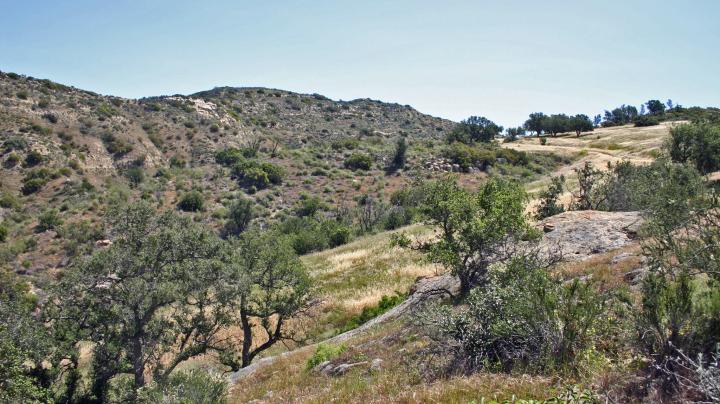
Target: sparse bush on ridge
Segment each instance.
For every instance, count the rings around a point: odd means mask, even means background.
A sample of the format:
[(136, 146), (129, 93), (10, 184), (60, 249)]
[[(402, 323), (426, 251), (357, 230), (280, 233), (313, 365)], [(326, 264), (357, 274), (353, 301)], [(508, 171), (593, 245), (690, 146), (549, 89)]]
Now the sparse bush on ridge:
[(190, 191), (182, 196), (178, 204), (178, 208), (184, 211), (189, 212), (193, 212), (202, 211), (204, 208), (204, 198), (200, 192), (196, 191)]
[(374, 161), (374, 159), (370, 155), (363, 153), (353, 153), (345, 159), (344, 164), (345, 167), (352, 170), (370, 170)]

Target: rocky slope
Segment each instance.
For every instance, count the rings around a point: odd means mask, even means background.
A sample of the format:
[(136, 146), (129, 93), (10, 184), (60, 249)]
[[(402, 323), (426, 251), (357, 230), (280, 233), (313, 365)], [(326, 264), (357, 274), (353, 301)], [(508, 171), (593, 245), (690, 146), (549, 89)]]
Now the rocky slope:
[[(194, 94), (132, 99), (101, 95), (49, 81), (0, 71), (0, 221), (9, 231), (8, 243), (0, 245), (0, 264), (22, 273), (33, 273), (65, 266), (71, 247), (55, 230), (37, 232), (38, 216), (47, 208), (57, 208), (64, 224), (82, 224), (80, 244), (91, 244), (102, 235), (99, 229), (105, 206), (114, 200), (143, 198), (155, 201), (159, 208), (175, 208), (181, 195), (194, 189), (206, 197), (204, 210), (195, 214), (196, 219), (217, 227), (221, 225), (229, 204), (241, 194), (255, 201), (261, 219), (269, 219), (292, 208), (304, 193), (318, 196), (331, 207), (356, 204), (354, 198), (366, 194), (386, 198), (390, 192), (404, 186), (432, 150), (432, 145), (453, 127), (453, 122), (423, 114), (410, 107), (370, 100), (334, 101), (317, 94), (308, 95), (263, 88), (219, 88)], [(251, 192), (239, 185), (228, 168), (215, 163), (215, 153), (230, 147), (251, 147), (258, 150), (257, 160), (279, 166), (285, 172), (282, 184)], [(399, 137), (405, 137), (410, 145), (407, 169), (402, 172), (386, 174), (385, 167)], [(368, 170), (350, 170), (343, 163), (352, 153), (368, 155), (372, 162)]]

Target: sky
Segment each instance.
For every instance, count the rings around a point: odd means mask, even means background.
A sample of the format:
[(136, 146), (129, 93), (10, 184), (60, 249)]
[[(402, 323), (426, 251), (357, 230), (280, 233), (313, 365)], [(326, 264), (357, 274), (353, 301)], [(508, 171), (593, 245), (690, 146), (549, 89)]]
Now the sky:
[(0, 69), (55, 81), (104, 94), (133, 98), (156, 95), (187, 94), (220, 86), (262, 86), (306, 93), (319, 93), (335, 99), (369, 98), (410, 105), (422, 112), (458, 121), (472, 115), (484, 116), (506, 126), (520, 125), (530, 112), (596, 114), (624, 103), (637, 105), (649, 99), (670, 99), (685, 106), (720, 106), (720, 0), (653, 0), (555, 1), (551, 0), (457, 1), (397, 0), (332, 1), (152, 0), (74, 1), (0, 0)]

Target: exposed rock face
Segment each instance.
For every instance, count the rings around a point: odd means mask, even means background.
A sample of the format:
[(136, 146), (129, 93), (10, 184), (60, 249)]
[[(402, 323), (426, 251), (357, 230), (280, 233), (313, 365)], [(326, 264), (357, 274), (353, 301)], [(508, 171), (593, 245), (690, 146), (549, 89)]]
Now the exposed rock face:
[(602, 253), (622, 247), (631, 243), (642, 220), (640, 212), (612, 212), (590, 211), (569, 211), (546, 219), (540, 223), (545, 232), (542, 243), (548, 246), (555, 244), (561, 249), (565, 260), (584, 260), (595, 254)]

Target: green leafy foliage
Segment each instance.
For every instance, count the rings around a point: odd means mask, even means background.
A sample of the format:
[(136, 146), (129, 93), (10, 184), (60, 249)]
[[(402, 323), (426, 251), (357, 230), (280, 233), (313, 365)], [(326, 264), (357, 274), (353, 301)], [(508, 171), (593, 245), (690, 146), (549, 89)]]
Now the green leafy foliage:
[(26, 174), (23, 180), (23, 185), (21, 190), (24, 195), (28, 195), (39, 191), (52, 179), (57, 178), (58, 174), (46, 168), (40, 168), (31, 170)]
[(632, 164), (627, 161), (609, 165), (609, 171), (602, 171), (593, 167), (591, 163), (587, 163), (581, 168), (577, 170), (579, 186), (577, 192), (573, 194), (574, 199), (573, 208), (579, 210), (632, 211), (639, 211), (651, 212), (661, 206), (668, 201), (675, 201), (678, 205), (672, 214), (679, 219), (685, 217), (687, 206), (683, 205), (681, 201), (686, 201), (693, 195), (702, 190), (702, 179), (694, 169), (672, 163), (664, 159), (659, 159), (649, 165), (642, 166)]
[(344, 164), (345, 167), (352, 170), (370, 170), (375, 160), (370, 155), (363, 153), (353, 153), (345, 159)]
[(224, 237), (237, 236), (247, 229), (254, 216), (253, 202), (246, 198), (240, 197), (232, 204), (229, 210), (227, 222), (224, 224), (223, 233)]
[[(493, 179), (482, 185), (477, 192), (469, 192), (458, 185), (454, 176), (429, 183), (425, 191), (425, 197), (419, 208), (427, 223), (441, 230), (439, 240), (424, 242), (416, 246), (427, 254), (428, 259), (443, 266), (460, 279), (460, 296), (466, 296), (473, 287), (485, 282), (491, 264), (510, 259), (516, 252), (517, 243), (524, 239), (534, 238), (538, 235), (527, 222), (524, 210), (527, 197), (524, 191), (518, 184), (499, 179)], [(402, 245), (409, 245), (401, 236), (394, 241)]]
[(306, 369), (310, 370), (321, 363), (326, 361), (331, 360), (337, 357), (346, 351), (347, 347), (344, 345), (336, 345), (322, 344), (322, 343), (317, 346), (316, 350), (313, 355), (309, 358), (307, 362)]
[(44, 231), (57, 229), (63, 222), (59, 215), (59, 212), (55, 209), (47, 209), (42, 212), (38, 218), (38, 223), (36, 227), (35, 226), (35, 231), (39, 233)]
[(153, 383), (139, 390), (138, 402), (148, 404), (194, 403), (211, 404), (223, 404), (227, 402), (227, 396), (228, 388), (227, 384), (223, 378), (209, 374), (200, 370), (192, 370), (174, 373), (166, 380), (160, 383)]
[(466, 144), (471, 144), (477, 142), (482, 142), (486, 143), (490, 142), (503, 131), (503, 127), (496, 124), (492, 121), (484, 117), (471, 116), (467, 119), (462, 121), (447, 135), (446, 139), (449, 143), (458, 142)]
[(122, 157), (129, 153), (133, 150), (133, 145), (121, 139), (117, 138), (114, 134), (110, 133), (106, 133), (101, 138), (105, 146), (107, 151), (115, 157), (118, 158)]
[(634, 124), (637, 127), (645, 127), (658, 125), (660, 122), (658, 118), (654, 116), (648, 115), (640, 115), (635, 119)]
[(0, 269), (0, 402), (49, 402), (51, 397), (50, 392), (47, 387), (42, 385), (42, 380), (48, 375), (48, 371), (42, 369), (42, 362), (50, 353), (51, 347), (49, 337), (41, 322), (32, 313), (36, 306), (36, 300), (29, 292), (29, 285), (13, 274)]
[(184, 211), (189, 212), (196, 212), (204, 210), (204, 197), (200, 192), (196, 191), (191, 191), (184, 194), (178, 203), (178, 208)]
[(455, 371), (471, 371), (483, 369), (504, 371), (569, 367), (573, 371), (581, 371), (583, 352), (595, 349), (596, 342), (602, 341), (618, 329), (623, 314), (622, 307), (612, 295), (599, 293), (591, 283), (577, 280), (567, 283), (551, 277), (535, 256), (516, 256), (503, 267), (496, 267), (488, 275), (483, 287), (474, 289), (469, 295), (463, 308), (452, 310), (447, 306), (440, 306), (430, 311), (429, 322), (439, 330), (438, 342), (446, 349), (451, 351), (453, 360), (447, 365)]
[(331, 247), (335, 247), (347, 243), (351, 235), (351, 230), (348, 225), (340, 221), (333, 219), (327, 219), (316, 217), (305, 216), (303, 217), (292, 217), (288, 218), (276, 226), (277, 230), (281, 233), (289, 236), (291, 245), (297, 254), (306, 254), (315, 251), (319, 251)]
[(376, 305), (369, 306), (365, 306), (360, 313), (350, 318), (345, 325), (341, 328), (340, 333), (353, 329), (354, 329), (388, 311), (404, 301), (406, 297), (405, 295), (396, 292), (396, 294), (391, 296), (383, 295)]
[[(91, 340), (95, 342), (92, 352), (92, 386), (89, 393), (95, 397), (104, 397), (108, 389), (108, 382), (119, 373), (132, 373), (134, 388), (146, 385), (146, 371), (152, 371), (156, 378), (164, 378), (181, 362), (206, 351), (223, 325), (227, 324), (220, 312), (225, 309), (219, 295), (211, 292), (220, 279), (219, 242), (213, 233), (172, 212), (159, 215), (145, 201), (121, 208), (115, 208), (108, 216), (113, 245), (97, 251), (68, 271), (54, 290), (53, 297), (57, 301), (56, 328), (71, 345), (80, 340)], [(187, 338), (191, 335), (202, 336), (181, 346), (176, 345), (177, 338)], [(196, 308), (211, 306), (216, 308), (209, 311)]]
[(32, 150), (26, 155), (24, 163), (25, 167), (32, 167), (36, 166), (40, 164), (44, 161), (44, 159), (43, 155), (39, 152), (35, 150)]
[[(271, 347), (276, 343), (295, 336), (284, 324), (290, 317), (306, 309), (309, 303), (310, 293), (310, 280), (306, 269), (293, 250), (289, 238), (275, 232), (263, 232), (256, 229), (245, 231), (238, 239), (232, 240), (229, 264), (225, 269), (228, 280), (221, 293), (228, 295), (233, 310), (232, 319), (241, 326), (243, 333), (243, 343), (241, 348), (233, 346), (223, 350), (221, 354), (221, 362), (235, 370), (248, 366), (256, 356)], [(252, 344), (258, 332), (264, 335), (265, 341), (258, 345)], [(257, 324), (262, 331), (257, 331)]]
[(676, 162), (687, 163), (693, 164), (701, 173), (706, 174), (715, 171), (720, 170), (720, 124), (703, 122), (697, 123), (683, 124), (673, 127), (670, 132), (670, 139), (667, 144), (666, 147), (672, 160)]
[(515, 165), (528, 165), (529, 161), (528, 155), (524, 152), (494, 146), (474, 144), (469, 145), (459, 142), (454, 142), (447, 146), (442, 152), (451, 162), (460, 166), (461, 170), (467, 172), (472, 166), (485, 171), (490, 166), (497, 164), (499, 159), (505, 160), (508, 164)]
[(540, 204), (535, 216), (537, 220), (539, 220), (556, 215), (565, 211), (565, 209), (559, 201), (560, 196), (564, 193), (564, 187), (565, 179), (562, 175), (558, 177), (552, 177), (550, 186), (539, 194)]
[(395, 170), (401, 169), (405, 166), (406, 160), (406, 155), (408, 146), (405, 137), (401, 137), (397, 140), (396, 145), (391, 162), (390, 169)]

